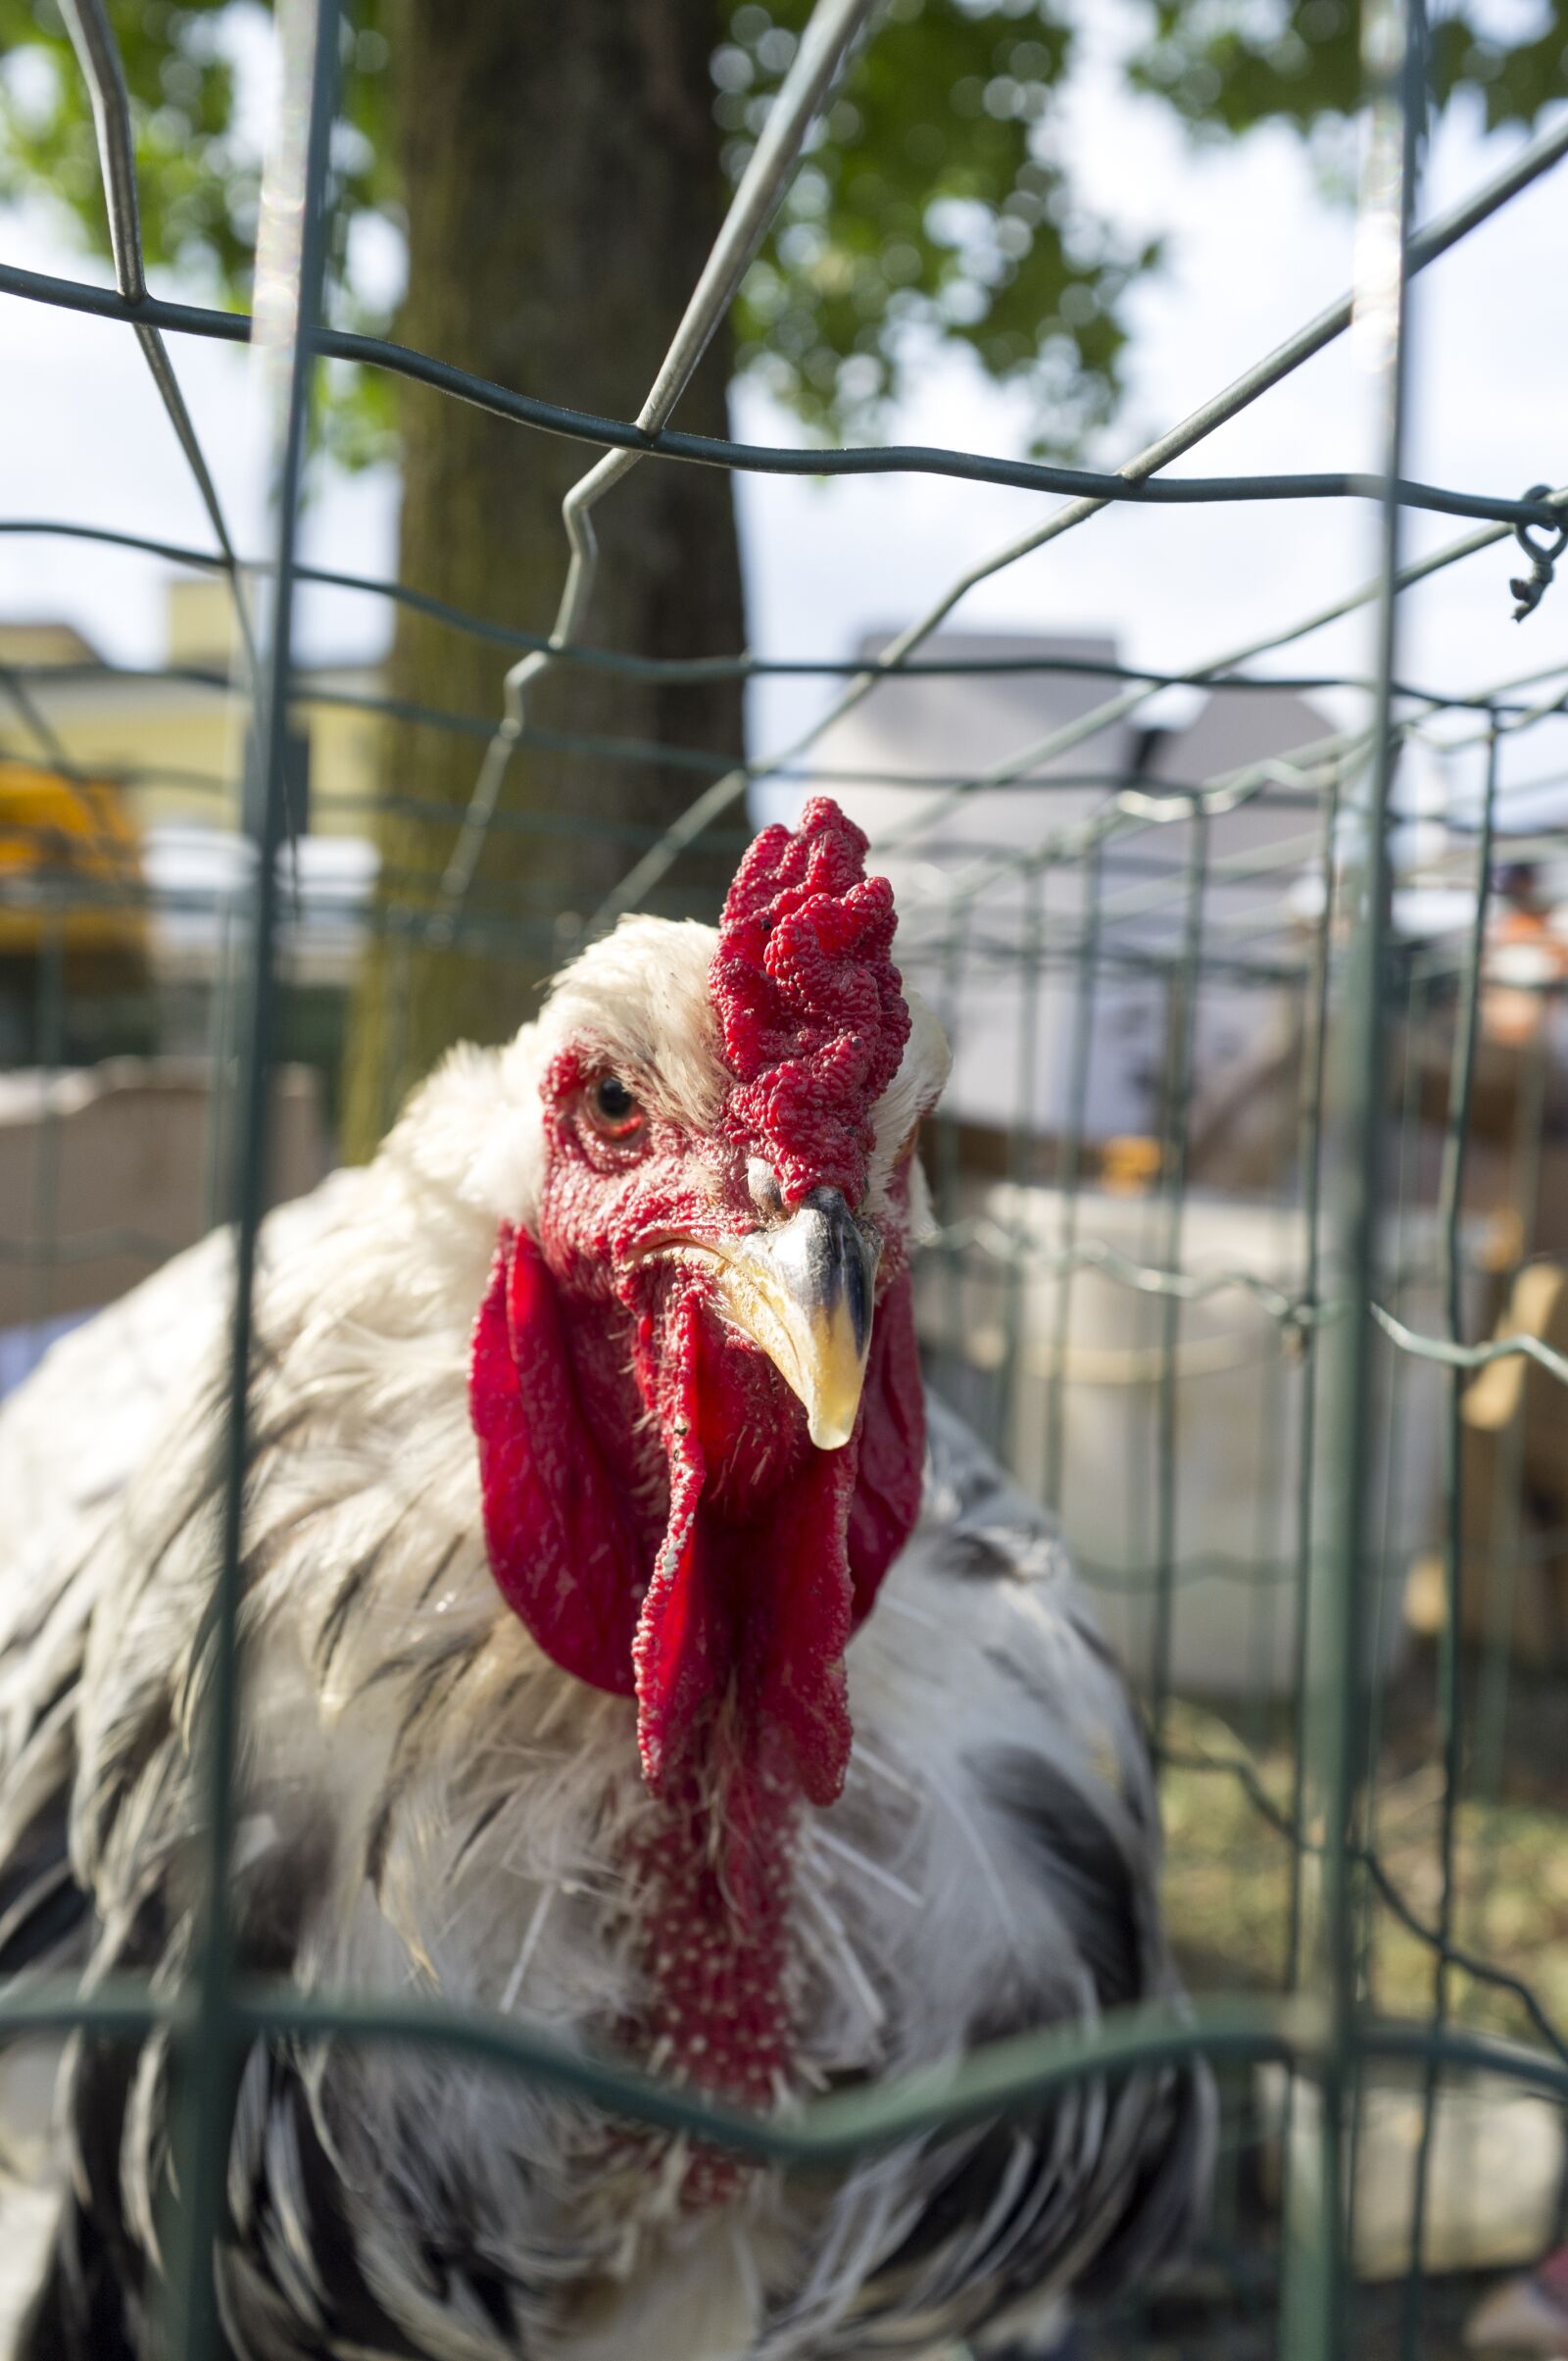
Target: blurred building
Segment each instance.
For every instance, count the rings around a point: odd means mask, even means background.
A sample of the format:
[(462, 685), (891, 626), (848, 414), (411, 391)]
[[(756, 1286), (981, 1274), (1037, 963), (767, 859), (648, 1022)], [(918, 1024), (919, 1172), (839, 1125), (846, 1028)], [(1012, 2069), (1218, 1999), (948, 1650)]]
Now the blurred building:
[[(207, 576), (169, 584), (166, 662), (147, 670), (113, 666), (73, 626), (45, 620), (0, 623), (0, 683), (12, 689), (0, 748), (0, 1063), (73, 1063), (152, 1048), (186, 1056), (210, 1051), (237, 943), (235, 909), (249, 879), (250, 854), (239, 822), (246, 701), (230, 694), (237, 635), (227, 582)], [(377, 782), (379, 668), (368, 664), (301, 666), (286, 758), (297, 843), (290, 869), (283, 955), (287, 1046), (331, 1078), (336, 1066), (342, 1005), (375, 870), (368, 812)]]
[[(147, 670), (114, 667), (72, 626), (47, 621), (0, 622), (0, 665), (21, 672), (25, 695), (40, 720), (80, 771), (122, 784), (132, 818), (145, 838), (170, 825), (233, 829), (237, 825), (243, 703), (228, 696), (236, 645), (233, 610), (226, 580), (205, 576), (169, 583), (165, 664)], [(383, 686), (378, 666), (301, 665), (291, 728), (291, 786), (302, 791), (311, 835), (363, 836), (376, 779), (377, 722), (362, 701), (374, 698)], [(39, 744), (15, 713), (6, 715), (5, 748), (37, 760)]]
[[(239, 824), (238, 701), (228, 695), (233, 625), (225, 583), (204, 580), (171, 585), (166, 663), (145, 672), (115, 668), (74, 627), (45, 620), (0, 624), (0, 1392), (20, 1380), (55, 1335), (205, 1233), (223, 1205), (229, 1100), (219, 1083), (227, 1063), (239, 904), (250, 879), (250, 854)], [(374, 783), (375, 720), (355, 702), (377, 685), (365, 668), (311, 668), (294, 721), (290, 772), (306, 820), (283, 958), (279, 1067), (274, 1079), (271, 1195), (283, 1198), (311, 1186), (325, 1167), (342, 1008), (364, 904), (375, 873), (366, 817)]]
[[(946, 632), (923, 644), (915, 663), (976, 666), (889, 677), (825, 735), (816, 752), (821, 781), (866, 828), (900, 894), (900, 960), (947, 1022), (957, 1052), (949, 1107), (961, 1119), (968, 1163), (1006, 1170), (1021, 1135), (1051, 1141), (1077, 1127), (1097, 1149), (1157, 1140), (1181, 1031), (1190, 1022), (1194, 1136), (1219, 1136), (1264, 1061), (1286, 1054), (1306, 942), (1290, 898), (1321, 863), (1319, 794), (1294, 777), (1335, 726), (1329, 716), (1290, 689), (1171, 690), (1146, 705), (1127, 693), (1111, 636), (1010, 637)], [(1236, 786), (1195, 824), (1188, 790)], [(1105, 825), (1118, 795), (1127, 825)]]

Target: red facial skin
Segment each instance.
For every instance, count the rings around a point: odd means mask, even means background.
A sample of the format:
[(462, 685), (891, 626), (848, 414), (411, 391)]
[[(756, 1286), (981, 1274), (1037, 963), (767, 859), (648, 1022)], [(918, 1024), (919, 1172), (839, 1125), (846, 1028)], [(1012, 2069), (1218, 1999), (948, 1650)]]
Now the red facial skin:
[[(505, 1228), (475, 1332), (470, 1388), (489, 1554), (499, 1588), (546, 1652), (576, 1678), (636, 1698), (643, 1776), (663, 1806), (659, 1833), (628, 1867), (643, 1886), (650, 1998), (640, 2039), (661, 2067), (753, 2104), (767, 2104), (790, 2073), (787, 1991), (790, 1862), (802, 1803), (828, 1806), (842, 1789), (852, 1743), (843, 1649), (913, 1522), (919, 1499), (924, 1425), (902, 1221), (884, 1239), (868, 1370), (856, 1434), (840, 1451), (811, 1446), (803, 1407), (761, 1351), (725, 1321), (710, 1278), (653, 1251), (672, 1238), (733, 1236), (760, 1227), (745, 1181), (748, 1155), (783, 1164), (798, 1065), (740, 1058), (735, 1047), (759, 1007), (772, 1013), (774, 1050), (784, 1037), (788, 998), (771, 979), (737, 1012), (728, 907), (713, 989), (739, 1077), (716, 1134), (700, 1138), (648, 1109), (616, 1127), (595, 1106), (596, 1070), (574, 1051), (559, 1056), (541, 1085), (547, 1151), (536, 1237)], [(798, 1036), (858, 1072), (859, 1100), (840, 1089), (795, 1132), (794, 1196), (818, 1183), (812, 1158), (862, 1193), (871, 1090), (885, 1088), (908, 1026), (880, 1024), (890, 967), (878, 898), (846, 873), (839, 814), (816, 815), (813, 895), (802, 896), (799, 840), (770, 830), (742, 866), (743, 922), (807, 968), (825, 941), (863, 949), (874, 990), (850, 959), (847, 998), (817, 959), (818, 1012), (794, 1007)], [(731, 2185), (732, 2169), (709, 2157), (694, 2165), (686, 2197), (700, 2203)], [(768, 920), (761, 848), (784, 872), (785, 924)]]
[(841, 1789), (849, 1744), (840, 1657), (912, 1518), (923, 1436), (902, 1239), (887, 1240), (861, 1419), (844, 1451), (821, 1453), (808, 1443), (805, 1411), (765, 1354), (726, 1323), (707, 1276), (658, 1258), (649, 1248), (673, 1236), (736, 1235), (759, 1227), (734, 1152), (648, 1115), (633, 1141), (610, 1143), (597, 1133), (585, 1105), (590, 1077), (568, 1054), (546, 1080), (548, 1162), (537, 1243), (521, 1231), (504, 1235), (475, 1335), (472, 1393), (490, 1555), (500, 1588), (550, 1655), (580, 1679), (639, 1698), (639, 1738), (648, 1783), (658, 1790), (703, 1700), (735, 1686), (744, 1714), (775, 1723), (787, 1738), (804, 1793), (826, 1804)]

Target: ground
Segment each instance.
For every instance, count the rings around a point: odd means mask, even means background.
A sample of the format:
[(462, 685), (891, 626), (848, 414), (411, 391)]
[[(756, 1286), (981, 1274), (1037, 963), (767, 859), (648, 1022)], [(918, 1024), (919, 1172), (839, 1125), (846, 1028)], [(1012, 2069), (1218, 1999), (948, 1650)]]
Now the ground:
[[(1290, 1712), (1249, 1705), (1223, 1713), (1178, 1704), (1169, 1716), (1163, 1789), (1168, 1859), (1165, 1905), (1188, 1984), (1201, 1993), (1281, 1989), (1290, 1931), (1291, 1839), (1294, 1746)], [(1505, 1685), (1475, 1664), (1464, 1668), (1469, 1728), (1455, 1831), (1457, 1945), (1527, 1984), (1552, 2024), (1568, 2036), (1568, 1680), (1510, 1670)], [(1225, 2142), (1210, 2249), (1179, 2282), (1137, 2313), (1087, 2324), (1084, 2361), (1273, 2361), (1279, 2347), (1277, 2156), (1259, 2134), (1255, 2086), (1243, 2074), (1227, 2087)], [(1378, 1861), (1412, 1917), (1430, 1928), (1441, 1908), (1440, 1844), (1444, 1795), (1435, 1658), (1418, 1653), (1385, 1697), (1372, 1832)], [(1358, 2287), (1352, 2328), (1354, 2361), (1460, 2361), (1463, 2322), (1489, 2278), (1438, 2268), (1425, 2276), (1415, 2342), (1407, 2341), (1405, 2275)], [(1366, 1912), (1368, 1992), (1379, 2014), (1422, 2020), (1433, 2012), (1434, 1951), (1380, 1898)], [(1456, 2021), (1540, 2045), (1542, 2034), (1515, 1993), (1457, 1969), (1449, 1976), (1448, 2008)], [(1308, 1852), (1303, 1877), (1308, 1912), (1316, 1870)]]

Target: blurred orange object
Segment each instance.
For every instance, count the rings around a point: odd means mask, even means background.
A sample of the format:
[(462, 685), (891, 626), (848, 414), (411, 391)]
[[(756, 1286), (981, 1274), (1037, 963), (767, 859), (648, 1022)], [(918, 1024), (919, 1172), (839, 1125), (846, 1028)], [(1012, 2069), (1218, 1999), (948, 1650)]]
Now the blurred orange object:
[(57, 772), (5, 759), (0, 762), (0, 958), (37, 957), (53, 927), (62, 929), (66, 953), (128, 955), (139, 961), (145, 955), (147, 930), (139, 835), (118, 787), (106, 780), (70, 781)]
[(1109, 1192), (1120, 1195), (1139, 1195), (1148, 1191), (1159, 1177), (1163, 1160), (1161, 1146), (1157, 1140), (1142, 1135), (1118, 1135), (1107, 1139), (1102, 1147), (1101, 1176), (1102, 1186)]

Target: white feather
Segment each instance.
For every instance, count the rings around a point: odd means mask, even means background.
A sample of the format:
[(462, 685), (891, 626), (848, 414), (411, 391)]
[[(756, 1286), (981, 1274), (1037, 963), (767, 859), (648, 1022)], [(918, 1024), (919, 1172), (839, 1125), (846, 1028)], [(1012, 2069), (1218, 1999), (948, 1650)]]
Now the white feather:
[[(644, 1997), (636, 1893), (624, 1874), (656, 1812), (641, 1780), (630, 1700), (590, 1692), (551, 1664), (504, 1605), (489, 1575), (466, 1402), (467, 1345), (500, 1219), (527, 1223), (536, 1202), (541, 1158), (537, 1081), (568, 1040), (700, 1131), (724, 1088), (706, 981), (709, 929), (627, 920), (563, 978), (537, 1024), (506, 1050), (452, 1057), (413, 1101), (380, 1156), (269, 1219), (259, 1293), (248, 1514), (240, 1806), (245, 1840), (235, 1864), (243, 1941), (297, 1909), (289, 1971), (299, 1986), (438, 1992), (457, 2004), (514, 2012), (582, 2050), (614, 2045)], [(1001, 1747), (1037, 1759), (1102, 1821), (1148, 1903), (1139, 1974), (1146, 1990), (1165, 1989), (1152, 1900), (1158, 1871), (1136, 1728), (1123, 1690), (1084, 1636), (1054, 1544), (947, 1422), (925, 1519), (849, 1652), (856, 1737), (848, 1789), (801, 1845), (791, 1919), (799, 1942), (791, 1994), (801, 2091), (953, 2057), (977, 2026), (1092, 2016), (1094, 1986), (1074, 1933), (1070, 1897), (989, 1794), (984, 1764)], [(301, 2099), (368, 2299), (436, 2361), (503, 2361), (514, 2350), (478, 2292), (455, 2264), (444, 2280), (423, 2257), (463, 2191), (463, 2237), (517, 2306), (529, 2361), (818, 2361), (865, 2347), (909, 2354), (962, 2335), (981, 2311), (1004, 2197), (995, 2190), (919, 2270), (884, 2278), (889, 2258), (979, 2137), (907, 2143), (835, 2177), (754, 2172), (718, 2213), (693, 2224), (673, 2195), (680, 2160), (666, 2140), (626, 2148), (571, 2097), (445, 2060), (336, 2045), (306, 2060)], [(204, 1612), (216, 1549), (218, 1446), (226, 1350), (229, 1245), (218, 1236), (58, 1347), (0, 1419), (0, 1848), (68, 1778), (74, 1876), (92, 1899), (95, 1962), (113, 1965), (150, 1894), (168, 1902), (161, 1974), (177, 1977), (190, 1940), (180, 1864), (200, 1821), (191, 1731), (207, 1669)], [(246, 2158), (271, 2191), (246, 2245), (224, 2267), (222, 2304), (236, 2342), (304, 2358), (323, 2350), (313, 2323), (329, 2300), (300, 2142), (308, 2134), (247, 2071), (235, 2169)], [(937, 1092), (946, 1059), (939, 1027), (919, 1008), (902, 1069), (878, 1108), (872, 1187), (885, 1216), (896, 1157)], [(1111, 2167), (1092, 2145), (1103, 2110), (1065, 2103), (1028, 2149), (1053, 2188)], [(145, 2246), (153, 2238), (145, 2166), (157, 2134), (158, 2076), (138, 2076), (122, 2161), (126, 2227)], [(956, 1578), (949, 1549), (966, 1518), (1049, 1579)], [(1094, 2183), (1099, 2220), (1138, 2166), (1135, 2118), (1106, 2151), (1121, 2179)]]

